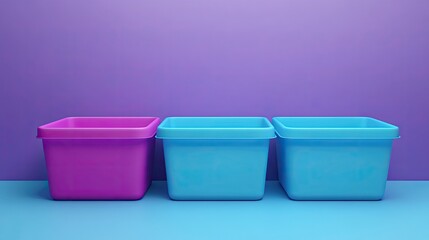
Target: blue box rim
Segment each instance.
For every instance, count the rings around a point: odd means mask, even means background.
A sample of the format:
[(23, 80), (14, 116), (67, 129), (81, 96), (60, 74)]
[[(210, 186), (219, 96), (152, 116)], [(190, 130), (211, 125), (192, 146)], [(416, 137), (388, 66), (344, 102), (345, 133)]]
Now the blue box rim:
[[(166, 117), (158, 127), (156, 138), (163, 139), (269, 139), (276, 138), (274, 126), (271, 123), (266, 117)], [(264, 126), (246, 127), (214, 127), (216, 128), (208, 127), (186, 127), (176, 128), (167, 126), (170, 121), (174, 121), (176, 119), (180, 119), (184, 120), (189, 119), (199, 119), (221, 121), (226, 119), (230, 120), (234, 119), (243, 121), (250, 120), (254, 121), (257, 120), (261, 120)]]
[[(399, 128), (393, 125), (371, 117), (345, 117), (342, 116), (338, 117), (272, 117), (272, 123), (278, 136), (282, 138), (297, 139), (395, 139), (399, 138)], [(293, 119), (318, 120), (322, 119), (327, 120), (337, 120), (339, 119), (348, 121), (351, 120), (362, 120), (371, 121), (381, 126), (378, 127), (306, 127), (294, 127), (288, 126), (283, 122), (289, 119)]]

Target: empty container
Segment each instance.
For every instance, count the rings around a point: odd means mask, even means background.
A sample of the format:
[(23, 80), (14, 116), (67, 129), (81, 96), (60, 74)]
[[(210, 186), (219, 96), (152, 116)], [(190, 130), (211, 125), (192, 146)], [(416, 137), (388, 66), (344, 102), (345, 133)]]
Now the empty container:
[(275, 135), (274, 128), (266, 118), (260, 117), (172, 117), (164, 120), (160, 125), (158, 129), (157, 137), (163, 139), (168, 188), (168, 192), (171, 199), (180, 200), (257, 200), (262, 198), (264, 194), (269, 142)]
[(277, 141), (277, 153), (279, 181), (291, 199), (300, 200), (378, 200), (382, 199), (385, 189), (393, 140), (398, 138), (398, 127), (372, 118), (362, 117), (277, 117), (273, 119), (273, 124), (279, 137)]
[(43, 139), (43, 145), (47, 168), (50, 192), (53, 199), (62, 200), (84, 199), (93, 200), (134, 200), (142, 198), (151, 183), (152, 162), (154, 147), (154, 136), (160, 120), (154, 117), (70, 117), (38, 127), (38, 137)]

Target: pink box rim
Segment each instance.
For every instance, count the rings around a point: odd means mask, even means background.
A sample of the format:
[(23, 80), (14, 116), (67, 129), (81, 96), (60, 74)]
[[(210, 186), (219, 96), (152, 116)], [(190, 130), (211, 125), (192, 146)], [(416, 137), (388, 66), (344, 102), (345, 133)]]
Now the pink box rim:
[[(37, 132), (37, 138), (46, 139), (136, 139), (151, 138), (156, 134), (157, 128), (160, 123), (160, 118), (156, 117), (67, 117), (38, 127)], [(73, 124), (80, 123), (84, 122), (84, 125), (91, 121), (91, 124), (84, 126), (73, 126)], [(101, 126), (96, 126), (102, 122)]]

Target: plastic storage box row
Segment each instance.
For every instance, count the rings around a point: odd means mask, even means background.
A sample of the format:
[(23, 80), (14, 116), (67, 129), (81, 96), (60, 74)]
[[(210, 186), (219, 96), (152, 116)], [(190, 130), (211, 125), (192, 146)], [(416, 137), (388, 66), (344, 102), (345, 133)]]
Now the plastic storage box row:
[(279, 181), (291, 199), (300, 200), (381, 200), (384, 194), (393, 140), (399, 137), (398, 127), (372, 118), (362, 117), (275, 117), (271, 123), (264, 117), (174, 117), (166, 118), (160, 125), (160, 119), (155, 117), (72, 117), (53, 122), (38, 128), (38, 137), (42, 138), (48, 174), (48, 180), (52, 198), (59, 200), (133, 200), (142, 198), (150, 185), (155, 142), (155, 137), (163, 140), (169, 198), (176, 200), (257, 200), (263, 198), (264, 192), (270, 139), (276, 138)]

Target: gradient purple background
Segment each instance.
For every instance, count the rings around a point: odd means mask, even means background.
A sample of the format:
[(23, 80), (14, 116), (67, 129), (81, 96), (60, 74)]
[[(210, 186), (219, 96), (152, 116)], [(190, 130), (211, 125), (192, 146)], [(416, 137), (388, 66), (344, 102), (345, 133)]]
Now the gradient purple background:
[[(41, 141), (35, 138), (37, 126), (68, 116), (205, 116), (210, 115), (233, 116), (285, 116), (306, 115), (323, 116), (338, 115), (375, 117), (399, 126), (402, 138), (395, 142), (389, 175), (389, 179), (429, 179), (429, 124), (429, 1), (419, 0), (188, 0), (181, 1), (163, 0), (99, 0), (49, 1), (1, 0), (0, 8), (0, 179), (46, 179)], [(156, 178), (164, 178), (162, 153), (157, 151)], [(269, 162), (268, 179), (277, 178), (275, 160), (272, 150)]]

